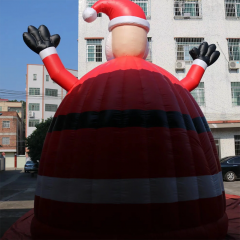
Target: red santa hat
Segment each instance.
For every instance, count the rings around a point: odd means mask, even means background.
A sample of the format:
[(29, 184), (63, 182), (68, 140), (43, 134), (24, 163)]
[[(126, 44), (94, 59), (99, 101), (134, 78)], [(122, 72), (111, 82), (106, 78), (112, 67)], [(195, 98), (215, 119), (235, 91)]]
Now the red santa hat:
[(87, 22), (92, 22), (97, 18), (97, 14), (101, 12), (104, 13), (109, 16), (110, 20), (110, 22), (108, 28), (111, 33), (112, 29), (118, 26), (125, 25), (133, 25), (138, 26), (143, 28), (148, 32), (149, 32), (150, 26), (149, 22), (146, 19), (145, 13), (144, 12), (140, 6), (129, 0), (98, 0), (90, 9), (89, 7), (84, 10), (83, 15), (83, 19)]

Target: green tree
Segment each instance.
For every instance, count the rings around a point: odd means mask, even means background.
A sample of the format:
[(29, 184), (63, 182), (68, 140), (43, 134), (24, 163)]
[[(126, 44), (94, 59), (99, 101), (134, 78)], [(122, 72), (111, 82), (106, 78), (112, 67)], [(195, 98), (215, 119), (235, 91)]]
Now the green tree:
[(51, 124), (53, 118), (51, 117), (40, 123), (36, 125), (36, 128), (33, 133), (26, 138), (26, 147), (28, 148), (29, 152), (28, 154), (32, 161), (35, 161), (40, 160), (43, 146), (46, 135)]

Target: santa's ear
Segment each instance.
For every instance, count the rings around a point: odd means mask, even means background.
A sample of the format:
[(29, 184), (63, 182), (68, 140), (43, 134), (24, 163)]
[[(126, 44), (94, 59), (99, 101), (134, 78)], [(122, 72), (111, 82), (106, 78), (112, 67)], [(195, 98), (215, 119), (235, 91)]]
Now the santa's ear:
[(105, 48), (105, 52), (107, 60), (108, 61), (109, 61), (115, 58), (113, 54), (112, 47), (112, 32), (110, 32), (106, 40)]
[(147, 40), (145, 52), (143, 57), (144, 61), (147, 57), (149, 53), (149, 49), (150, 51), (149, 47), (149, 43)]

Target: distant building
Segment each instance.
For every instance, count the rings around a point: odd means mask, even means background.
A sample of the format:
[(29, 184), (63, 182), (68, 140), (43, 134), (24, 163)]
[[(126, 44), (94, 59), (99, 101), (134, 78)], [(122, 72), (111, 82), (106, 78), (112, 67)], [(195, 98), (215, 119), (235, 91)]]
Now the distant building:
[(0, 99), (0, 112), (2, 111), (17, 112), (20, 118), (24, 117), (23, 116), (23, 110), (22, 103), (20, 102), (9, 102), (9, 100), (7, 99)]
[(14, 158), (15, 154), (20, 155), (24, 154), (25, 150), (25, 142), (23, 139), (23, 120), (19, 117), (18, 113), (13, 111), (14, 112), (1, 111), (0, 120), (0, 155), (5, 152), (6, 164), (6, 168), (10, 167), (14, 167)]
[[(27, 64), (26, 88), (26, 138), (36, 129), (35, 126), (41, 122), (54, 115), (62, 100), (66, 96), (67, 92), (57, 84), (50, 78), (49, 74), (44, 66), (45, 65), (31, 64)], [(78, 71), (70, 69), (66, 69), (71, 73), (78, 78)]]

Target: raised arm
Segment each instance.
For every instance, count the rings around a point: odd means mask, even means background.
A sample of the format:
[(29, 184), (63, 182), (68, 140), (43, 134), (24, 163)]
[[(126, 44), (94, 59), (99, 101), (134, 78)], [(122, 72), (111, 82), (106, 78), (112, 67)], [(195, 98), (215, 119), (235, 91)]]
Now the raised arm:
[(28, 32), (23, 33), (23, 39), (27, 46), (33, 51), (40, 55), (41, 58), (51, 78), (52, 79), (63, 88), (68, 91), (72, 88), (72, 87), (77, 81), (76, 77), (66, 70), (59, 57), (57, 53), (56, 48), (60, 41), (60, 37), (58, 34), (51, 36), (47, 27), (42, 25), (37, 29), (33, 26), (28, 26)]
[(220, 54), (220, 52), (216, 51), (216, 45), (214, 44), (208, 45), (208, 43), (207, 42), (203, 42), (199, 47), (200, 48), (194, 48), (189, 52), (194, 61), (187, 75), (181, 82), (188, 91), (192, 91), (193, 90), (197, 87), (200, 82), (203, 75), (207, 67), (211, 65), (219, 58)]

